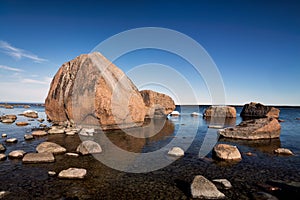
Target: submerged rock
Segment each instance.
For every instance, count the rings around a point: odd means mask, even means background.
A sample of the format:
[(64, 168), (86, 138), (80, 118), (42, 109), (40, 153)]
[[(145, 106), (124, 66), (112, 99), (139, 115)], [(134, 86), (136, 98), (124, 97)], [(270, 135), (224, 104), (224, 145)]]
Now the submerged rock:
[(250, 140), (259, 139), (264, 139), (279, 138), (280, 136), (281, 125), (279, 123), (277, 119), (273, 118), (263, 118), (259, 119), (247, 120), (242, 122), (238, 125), (234, 127), (231, 127), (219, 130), (218, 132), (221, 136), (229, 138), (240, 139), (246, 139)]
[(101, 146), (97, 143), (93, 141), (89, 140), (85, 141), (83, 141), (77, 148), (76, 150), (77, 152), (82, 154), (83, 155), (93, 154), (97, 153), (101, 153), (102, 151), (102, 150)]
[(86, 175), (87, 171), (86, 169), (78, 168), (69, 168), (66, 170), (62, 170), (58, 175), (59, 178), (76, 179), (83, 179)]
[(242, 158), (240, 153), (237, 147), (235, 146), (230, 145), (226, 144), (217, 144), (213, 149), (213, 155), (219, 159), (224, 160), (241, 160)]
[(144, 90), (140, 91), (141, 96), (142, 95), (145, 106), (146, 118), (165, 117), (173, 111), (174, 111), (175, 108), (175, 104), (172, 98), (169, 96), (165, 94), (156, 92), (151, 90)]
[(45, 102), (45, 111), (48, 118), (54, 123), (65, 122), (71, 123), (73, 122), (85, 125), (99, 125), (104, 130), (126, 128), (143, 125), (145, 114), (145, 107), (143, 99), (136, 87), (128, 77), (117, 67), (98, 52), (81, 55), (70, 61), (63, 64), (53, 78), (48, 95)]
[(55, 154), (61, 154), (66, 152), (66, 149), (63, 147), (55, 143), (51, 142), (42, 142), (44, 143), (39, 144), (36, 149), (38, 153), (42, 153), (47, 152)]
[(229, 106), (209, 106), (205, 111), (203, 115), (205, 117), (211, 117), (228, 118), (236, 118), (236, 111), (235, 107)]
[(219, 191), (215, 185), (210, 181), (204, 177), (200, 175), (196, 175), (191, 185), (191, 190), (192, 196), (193, 198), (208, 199), (221, 199), (225, 198), (225, 195)]
[(262, 104), (253, 102), (244, 105), (242, 110), (240, 114), (241, 117), (248, 118), (262, 118), (267, 117), (274, 118), (278, 119), (279, 117), (280, 110), (274, 107), (266, 106)]
[(55, 161), (55, 159), (52, 153), (48, 152), (45, 152), (41, 153), (29, 153), (24, 156), (22, 160), (23, 163), (50, 163)]

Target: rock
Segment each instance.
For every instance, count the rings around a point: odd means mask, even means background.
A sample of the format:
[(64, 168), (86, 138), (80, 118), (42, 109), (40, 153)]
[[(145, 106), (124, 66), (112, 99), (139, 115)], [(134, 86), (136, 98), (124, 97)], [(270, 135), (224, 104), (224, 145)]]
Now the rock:
[(200, 116), (200, 113), (196, 112), (192, 112), (191, 115), (191, 116), (196, 117)]
[(82, 154), (83, 155), (98, 153), (101, 153), (102, 151), (102, 150), (101, 146), (97, 143), (93, 141), (89, 140), (85, 141), (84, 141), (78, 146), (76, 150), (77, 152)]
[(1, 199), (8, 195), (9, 194), (11, 193), (7, 191), (0, 191), (0, 199)]
[(2, 135), (2, 139), (3, 138), (7, 137), (7, 134), (3, 133)]
[(66, 149), (55, 143), (51, 142), (44, 142), (40, 144), (39, 144), (36, 149), (38, 153), (40, 153), (47, 152), (52, 153), (56, 155), (57, 154), (61, 154), (66, 152)]
[(232, 187), (231, 183), (226, 179), (216, 179), (212, 180), (212, 181), (218, 184), (220, 184), (222, 189), (231, 189)]
[(65, 133), (65, 129), (64, 128), (60, 128), (53, 126), (49, 131), (48, 129), (48, 134), (64, 134)]
[(205, 111), (203, 115), (203, 117), (211, 117), (228, 118), (236, 118), (236, 111), (235, 107), (229, 106), (209, 106)]
[(6, 160), (6, 157), (8, 156), (4, 155), (6, 154), (0, 153), (0, 161)]
[(66, 170), (62, 170), (58, 175), (59, 178), (76, 179), (83, 179), (86, 175), (87, 172), (86, 169), (78, 168), (69, 168)]
[(36, 120), (41, 123), (45, 120), (41, 118), (40, 118)]
[(177, 111), (172, 111), (170, 114), (170, 116), (180, 116), (180, 113)]
[(0, 144), (0, 153), (5, 152), (6, 151), (6, 147), (2, 144)]
[(19, 126), (26, 126), (30, 123), (26, 122), (17, 122), (16, 125)]
[(66, 135), (72, 136), (76, 134), (76, 131), (68, 131), (70, 132), (66, 132)]
[(5, 105), (4, 108), (7, 109), (13, 109), (15, 107), (12, 105)]
[(244, 105), (242, 110), (240, 114), (241, 117), (245, 118), (262, 118), (267, 117), (274, 118), (278, 119), (279, 117), (280, 110), (276, 108), (264, 105), (259, 103), (252, 102), (248, 104), (246, 104)]
[(67, 156), (75, 157), (79, 157), (79, 154), (75, 153), (66, 153)]
[(219, 159), (224, 160), (241, 160), (242, 158), (240, 153), (237, 147), (235, 146), (230, 145), (226, 144), (217, 144), (213, 149), (213, 155)]
[(91, 128), (90, 129), (86, 128), (82, 128), (80, 132), (79, 131), (79, 135), (84, 136), (93, 136), (93, 135), (95, 131), (95, 129)]
[(40, 124), (39, 127), (44, 128), (48, 126), (45, 124)]
[(30, 108), (30, 106), (28, 105), (24, 105), (23, 108)]
[(117, 67), (98, 52), (81, 55), (70, 61), (63, 64), (53, 78), (45, 103), (45, 111), (49, 120), (53, 121), (53, 123), (66, 122), (70, 123), (74, 122), (84, 125), (100, 125), (102, 130), (117, 129), (139, 126), (143, 125), (145, 114), (145, 107), (143, 99), (136, 87), (128, 77)]
[(23, 157), (22, 162), (25, 163), (50, 163), (55, 161), (55, 159), (52, 153), (48, 152), (44, 152), (40, 153), (28, 153)]
[(226, 129), (220, 129), (218, 132), (221, 136), (229, 138), (240, 139), (246, 139), (251, 140), (258, 139), (262, 139), (279, 138), (280, 136), (281, 125), (279, 123), (277, 119), (273, 118), (263, 118), (259, 119), (247, 120), (242, 122), (238, 125), (234, 127), (224, 128)]
[(34, 136), (44, 136), (48, 134), (46, 131), (40, 130), (35, 130), (37, 131), (33, 131), (32, 134)]
[(8, 156), (11, 158), (22, 158), (26, 152), (22, 150), (16, 150), (11, 152), (10, 152)]
[(38, 113), (36, 111), (32, 110), (27, 110), (22, 113), (22, 115), (26, 116), (24, 117), (33, 118), (38, 118)]
[(175, 104), (172, 98), (169, 96), (165, 94), (156, 92), (151, 90), (143, 90), (139, 92), (143, 98), (144, 103), (145, 105), (146, 113), (145, 117), (148, 118), (165, 117), (173, 111), (174, 111), (175, 107)]
[(5, 115), (0, 117), (2, 119), (0, 121), (3, 123), (11, 123), (16, 122), (14, 121), (18, 118), (17, 117), (16, 115)]
[(48, 175), (51, 176), (55, 176), (56, 174), (56, 172), (54, 171), (48, 171)]
[(225, 195), (219, 191), (215, 185), (207, 179), (204, 177), (200, 175), (196, 175), (191, 185), (191, 190), (192, 196), (193, 198), (208, 199), (221, 199), (225, 198)]
[(5, 142), (10, 143), (17, 143), (18, 142), (17, 138), (10, 138), (5, 140), (7, 141)]
[(294, 155), (292, 151), (288, 149), (284, 148), (278, 148), (273, 151), (278, 154), (289, 155)]
[(25, 140), (30, 140), (34, 139), (33, 135), (29, 134), (25, 134), (24, 137)]
[(172, 148), (168, 151), (168, 155), (175, 156), (184, 156), (184, 150), (183, 150), (179, 147), (174, 147)]
[(209, 125), (208, 128), (219, 129), (225, 128), (223, 127), (225, 126), (218, 125)]

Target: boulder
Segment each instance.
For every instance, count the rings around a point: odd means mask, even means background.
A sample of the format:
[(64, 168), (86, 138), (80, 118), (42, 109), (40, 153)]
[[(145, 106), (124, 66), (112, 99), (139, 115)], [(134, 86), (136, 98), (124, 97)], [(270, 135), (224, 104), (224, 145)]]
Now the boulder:
[(3, 123), (11, 123), (16, 122), (14, 121), (18, 118), (17, 117), (16, 115), (4, 115), (0, 117), (2, 119), (0, 121)]
[(74, 179), (83, 179), (86, 175), (87, 171), (86, 169), (78, 168), (69, 168), (66, 170), (62, 170), (58, 175), (59, 178)]
[(215, 185), (210, 181), (204, 177), (200, 175), (196, 175), (191, 185), (191, 193), (193, 198), (206, 199), (221, 199), (225, 198), (225, 195), (219, 191)]
[(57, 154), (61, 154), (66, 152), (66, 149), (55, 143), (51, 142), (44, 142), (40, 144), (39, 144), (36, 149), (38, 153), (48, 152), (50, 153)]
[(0, 161), (6, 160), (7, 156), (5, 154), (1, 153), (0, 154)]
[(175, 156), (184, 156), (184, 151), (179, 147), (174, 147), (172, 148), (168, 151), (168, 155)]
[(280, 134), (281, 126), (277, 119), (273, 118), (261, 118), (259, 119), (255, 119), (243, 121), (238, 125), (234, 127), (230, 127), (223, 129), (221, 129), (217, 132), (222, 136), (227, 138), (242, 139), (246, 139), (251, 140), (258, 139), (262, 139), (279, 138)]
[(242, 158), (240, 153), (237, 147), (235, 146), (230, 145), (226, 144), (217, 144), (213, 149), (213, 155), (217, 158), (223, 160), (241, 160)]
[(6, 151), (6, 147), (2, 144), (0, 144), (0, 153), (5, 152)]
[(34, 139), (33, 135), (31, 134), (25, 134), (24, 137), (25, 140), (30, 140)]
[(42, 153), (29, 153), (24, 156), (22, 160), (23, 163), (47, 163), (54, 162), (55, 160), (55, 159), (52, 153), (48, 152), (44, 152)]
[(274, 107), (264, 105), (259, 103), (252, 102), (248, 104), (246, 104), (244, 105), (242, 110), (240, 114), (241, 117), (246, 118), (263, 118), (265, 117), (274, 118), (278, 119), (279, 117), (280, 110)]
[(22, 158), (26, 152), (22, 150), (15, 150), (11, 152), (10, 152), (8, 156), (11, 158)]
[(140, 91), (140, 93), (143, 98), (143, 99), (145, 106), (145, 110), (146, 114), (145, 116), (146, 118), (165, 117), (173, 111), (174, 111), (175, 107), (175, 104), (172, 98), (169, 96), (165, 94), (157, 92), (150, 90), (144, 90)]
[(235, 107), (229, 106), (209, 106), (205, 111), (203, 115), (205, 117), (211, 117), (228, 118), (236, 118), (236, 111)]
[(83, 155), (99, 153), (103, 152), (102, 151), (102, 150), (101, 146), (97, 143), (93, 141), (89, 140), (85, 140), (87, 141), (84, 141), (78, 146), (76, 150), (77, 152), (82, 154)]
[(53, 126), (52, 125), (51, 129), (48, 130), (48, 134), (64, 134), (65, 132), (65, 128)]
[(48, 134), (46, 131), (42, 130), (35, 130), (37, 131), (33, 131), (32, 134), (34, 136), (44, 136)]
[(104, 130), (126, 128), (143, 125), (145, 114), (145, 107), (143, 99), (136, 87), (128, 77), (117, 67), (98, 52), (87, 54), (83, 54), (70, 61), (63, 64), (54, 77), (51, 83), (49, 92), (45, 101), (45, 111), (48, 119), (54, 123), (60, 123), (64, 122), (85, 125), (99, 125)]
[(284, 148), (278, 148), (274, 150), (274, 153), (278, 154), (287, 155), (294, 155), (292, 151), (288, 149)]
[(36, 111), (32, 110), (27, 110), (22, 113), (22, 115), (26, 116), (24, 117), (33, 118), (38, 118), (38, 113)]
[(17, 143), (18, 142), (17, 138), (10, 138), (5, 140), (7, 141), (5, 142), (10, 143)]

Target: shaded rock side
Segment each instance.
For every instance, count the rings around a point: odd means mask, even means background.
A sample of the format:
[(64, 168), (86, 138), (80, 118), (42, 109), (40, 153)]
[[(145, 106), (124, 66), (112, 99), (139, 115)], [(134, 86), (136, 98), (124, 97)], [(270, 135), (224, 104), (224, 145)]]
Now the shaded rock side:
[(209, 106), (205, 111), (203, 115), (205, 117), (211, 117), (232, 118), (236, 118), (236, 111), (235, 107), (229, 106)]
[(84, 125), (100, 125), (103, 130), (124, 128), (138, 126), (142, 125), (145, 115), (145, 108), (143, 99), (136, 87), (128, 77), (117, 67), (98, 52), (81, 55), (70, 61), (63, 64), (53, 78), (48, 95), (45, 101), (45, 111), (49, 120), (55, 123), (68, 122)]
[(219, 130), (218, 132), (221, 136), (229, 138), (240, 139), (246, 139), (251, 140), (258, 139), (262, 139), (279, 138), (280, 136), (281, 125), (279, 123), (277, 119), (273, 118), (263, 118), (259, 119), (247, 120), (242, 122), (238, 125), (234, 127), (231, 127)]
[(143, 98), (143, 99), (145, 106), (146, 118), (165, 117), (173, 111), (174, 111), (175, 107), (175, 104), (172, 98), (169, 96), (165, 94), (157, 92), (150, 90), (143, 90), (139, 92)]
[(279, 117), (280, 110), (274, 107), (266, 106), (262, 104), (253, 102), (244, 105), (242, 110), (240, 114), (241, 117), (246, 118), (263, 118), (265, 117), (274, 118), (278, 119)]

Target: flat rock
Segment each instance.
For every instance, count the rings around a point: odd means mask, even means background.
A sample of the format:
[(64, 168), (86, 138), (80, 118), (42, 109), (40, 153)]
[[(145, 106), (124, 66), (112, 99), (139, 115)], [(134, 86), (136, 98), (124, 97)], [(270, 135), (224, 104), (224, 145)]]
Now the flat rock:
[(5, 140), (7, 141), (5, 142), (10, 143), (17, 143), (18, 142), (17, 138), (10, 138)]
[(26, 126), (30, 124), (27, 122), (17, 122), (16, 125), (19, 126)]
[(284, 148), (278, 148), (274, 150), (275, 153), (285, 155), (294, 155), (292, 151), (288, 149)]
[(63, 147), (55, 143), (51, 142), (42, 142), (44, 143), (39, 144), (36, 149), (38, 153), (40, 153), (47, 152), (52, 153), (56, 155), (57, 154), (61, 154), (66, 152), (66, 149)]
[(65, 155), (72, 157), (79, 157), (79, 154), (75, 153), (66, 153)]
[(1, 153), (0, 154), (0, 161), (6, 160), (7, 156), (5, 154)]
[(37, 131), (33, 131), (32, 134), (34, 136), (44, 136), (48, 134), (46, 131), (40, 130), (35, 130)]
[(235, 118), (236, 116), (236, 111), (235, 107), (229, 106), (209, 106), (205, 111), (203, 115), (205, 117), (210, 117), (227, 118)]
[(168, 151), (168, 155), (175, 156), (184, 156), (184, 150), (183, 150), (179, 147), (174, 147), (172, 148)]
[(26, 116), (24, 117), (33, 118), (38, 118), (38, 113), (36, 111), (32, 110), (27, 110), (22, 113), (22, 115)]
[(91, 128), (82, 128), (79, 133), (79, 135), (84, 136), (93, 136), (94, 135), (95, 129)]
[(14, 121), (18, 118), (17, 117), (16, 115), (2, 115), (4, 116), (0, 116), (0, 121), (3, 123), (11, 123), (16, 122)]
[(4, 133), (0, 136), (3, 138), (7, 137), (7, 134)]
[(25, 134), (24, 137), (25, 140), (30, 140), (34, 139), (33, 135), (31, 134)]
[(23, 158), (23, 157), (26, 152), (22, 150), (15, 150), (11, 152), (10, 152), (8, 156), (11, 158)]
[(213, 155), (219, 159), (224, 160), (238, 160), (242, 159), (241, 155), (237, 147), (235, 146), (230, 145), (226, 144), (217, 144), (213, 149)]
[(273, 118), (263, 118), (259, 119), (255, 119), (243, 121), (238, 125), (234, 127), (231, 127), (219, 130), (218, 132), (221, 136), (229, 138), (240, 139), (246, 139), (251, 140), (260, 139), (264, 139), (279, 138), (280, 134), (281, 126), (277, 119)]
[(56, 172), (54, 171), (48, 171), (48, 175), (51, 176), (55, 176), (56, 174)]
[(77, 152), (82, 154), (83, 155), (98, 153), (101, 153), (102, 151), (102, 150), (101, 146), (97, 143), (93, 141), (89, 140), (85, 140), (87, 141), (84, 141), (78, 146), (76, 150)]
[(52, 153), (46, 152), (42, 152), (44, 153), (28, 153), (23, 157), (22, 162), (25, 163), (50, 163), (55, 161), (55, 159)]
[(76, 179), (83, 179), (86, 175), (87, 171), (86, 169), (78, 168), (69, 168), (65, 170), (62, 170), (58, 175), (59, 178)]
[(60, 128), (52, 127), (49, 131), (48, 129), (48, 134), (64, 134), (65, 133), (65, 129), (64, 128)]
[(219, 191), (215, 185), (210, 181), (204, 177), (200, 175), (196, 175), (191, 185), (191, 190), (192, 196), (193, 198), (210, 199), (221, 199), (225, 198), (225, 195)]

